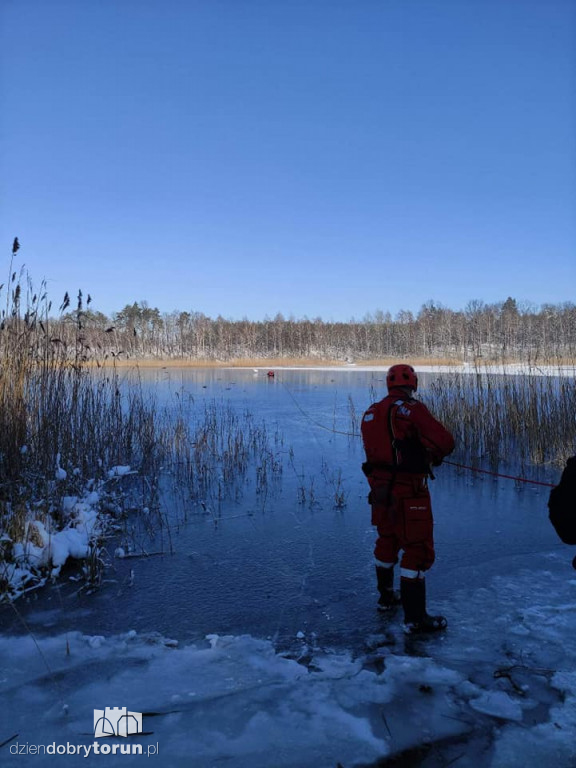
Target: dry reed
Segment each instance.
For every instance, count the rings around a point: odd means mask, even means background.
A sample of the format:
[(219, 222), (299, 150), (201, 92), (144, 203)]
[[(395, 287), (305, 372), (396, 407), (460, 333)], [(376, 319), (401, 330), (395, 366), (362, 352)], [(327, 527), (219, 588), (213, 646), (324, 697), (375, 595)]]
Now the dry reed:
[(524, 466), (549, 464), (562, 466), (575, 449), (576, 382), (573, 378), (565, 375), (549, 376), (538, 375), (533, 371), (526, 374), (495, 374), (478, 370), (475, 374), (454, 373), (438, 376), (427, 389), (423, 397), (435, 415), (449, 427), (455, 436), (459, 447), (458, 454), (461, 458), (485, 458), (495, 466), (501, 461), (512, 459)]
[[(249, 413), (239, 416), (231, 410), (213, 403), (200, 412), (194, 407), (174, 413), (159, 409), (154, 398), (146, 396), (138, 376), (122, 372), (112, 359), (86, 343), (87, 302), (79, 291), (76, 304), (71, 312), (68, 293), (63, 299), (56, 322), (51, 316), (52, 307), (43, 284), (37, 293), (28, 277), (11, 266), (20, 244), (14, 240), (8, 284), (0, 287), (6, 294), (0, 325), (0, 596), (11, 597), (10, 576), (20, 564), (31, 570), (41, 584), (42, 574), (31, 562), (21, 562), (28, 543), (38, 534), (37, 521), (51, 534), (71, 524), (63, 499), (97, 488), (102, 494), (101, 512), (103, 518), (123, 517), (127, 511), (139, 507), (158, 512), (146, 525), (161, 527), (160, 502), (162, 472), (184, 486), (190, 498), (197, 500), (213, 494), (221, 500), (246, 475), (250, 463), (256, 467), (256, 482), (261, 490), (281, 469), (264, 427), (256, 424)], [(131, 465), (138, 474), (127, 479), (123, 490), (120, 482), (108, 483), (108, 471), (117, 465)], [(87, 574), (94, 583), (93, 564), (101, 561), (98, 541), (90, 541), (92, 568), (87, 564)]]

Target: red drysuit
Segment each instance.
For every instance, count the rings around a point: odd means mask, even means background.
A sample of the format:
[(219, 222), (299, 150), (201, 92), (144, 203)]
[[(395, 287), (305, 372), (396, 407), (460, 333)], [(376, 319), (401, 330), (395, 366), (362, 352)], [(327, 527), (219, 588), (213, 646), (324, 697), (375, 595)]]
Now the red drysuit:
[(433, 522), (430, 497), (427, 484), (430, 464), (438, 464), (455, 449), (453, 436), (433, 417), (424, 404), (412, 398), (405, 388), (391, 388), (386, 398), (370, 406), (362, 418), (361, 430), (367, 460), (363, 467), (371, 488), (369, 498), (372, 508), (372, 523), (377, 526), (378, 536), (374, 553), (379, 564), (397, 564), (399, 551), (403, 550), (401, 568), (404, 576), (416, 578), (431, 567), (434, 561)]

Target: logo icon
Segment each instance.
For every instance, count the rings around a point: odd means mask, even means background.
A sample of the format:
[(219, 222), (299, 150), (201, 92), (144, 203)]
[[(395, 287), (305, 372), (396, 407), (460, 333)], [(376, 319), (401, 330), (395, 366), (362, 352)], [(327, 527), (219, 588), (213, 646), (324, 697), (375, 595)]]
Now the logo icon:
[(106, 707), (105, 710), (94, 709), (94, 735), (96, 738), (100, 737), (121, 736), (125, 737), (142, 733), (142, 713), (136, 712), (129, 712), (126, 707)]

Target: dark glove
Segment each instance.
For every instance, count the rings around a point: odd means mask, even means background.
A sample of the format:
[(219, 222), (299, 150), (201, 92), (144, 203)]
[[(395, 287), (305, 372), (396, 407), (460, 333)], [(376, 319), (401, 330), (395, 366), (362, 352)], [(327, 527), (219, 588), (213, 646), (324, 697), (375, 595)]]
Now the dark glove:
[(441, 458), (436, 458), (431, 461), (432, 466), (437, 467), (441, 465), (443, 461), (443, 459)]

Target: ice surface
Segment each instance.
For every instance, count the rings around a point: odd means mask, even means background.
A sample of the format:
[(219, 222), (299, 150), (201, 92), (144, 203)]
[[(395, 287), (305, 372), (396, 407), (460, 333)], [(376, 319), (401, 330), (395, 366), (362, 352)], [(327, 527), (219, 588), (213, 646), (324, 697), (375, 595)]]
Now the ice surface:
[(508, 694), (502, 691), (483, 691), (476, 697), (470, 699), (470, 706), (475, 710), (501, 719), (518, 721), (522, 721), (522, 708), (520, 702), (515, 700)]
[[(240, 768), (327, 767), (365, 765), (424, 743), (425, 754), (452, 754), (457, 744), (462, 765), (529, 768), (552, 763), (558, 768), (571, 768), (576, 762), (576, 671), (576, 587), (570, 580), (558, 581), (557, 556), (550, 555), (546, 571), (520, 573), (508, 579), (496, 575), (483, 592), (460, 590), (452, 602), (453, 623), (446, 634), (424, 640), (404, 637), (398, 620), (387, 625), (393, 643), (357, 650), (321, 648), (295, 636), (293, 651), (279, 652), (271, 641), (248, 636), (210, 636), (202, 643), (179, 643), (159, 634), (130, 632), (109, 636), (71, 632), (53, 637), (0, 637), (0, 688), (3, 706), (0, 741), (11, 740), (0, 748), (1, 765), (54, 765), (53, 756), (9, 754), (16, 744), (92, 744), (92, 710), (113, 705), (144, 713), (144, 735), (132, 738), (146, 747), (157, 744), (162, 765), (204, 767), (222, 765)], [(110, 765), (136, 763), (141, 756), (106, 756)], [(483, 751), (476, 753), (474, 745), (479, 733), (489, 734)], [(103, 757), (91, 755), (81, 763), (90, 766)]]
[[(218, 523), (193, 518), (174, 535), (175, 555), (164, 559), (115, 558), (111, 582), (87, 604), (63, 589), (60, 597), (16, 605), (29, 629), (24, 635), (19, 618), (0, 638), (0, 766), (139, 764), (141, 755), (65, 757), (11, 754), (16, 745), (93, 745), (93, 709), (122, 706), (143, 714), (144, 734), (127, 742), (158, 749), (161, 765), (200, 768), (332, 768), (370, 765), (389, 755), (400, 765), (455, 765), (459, 768), (574, 767), (576, 758), (576, 580), (570, 567), (571, 550), (558, 544), (546, 518), (545, 493), (520, 492), (508, 483), (483, 482), (442, 469), (432, 490), (439, 558), (429, 578), (431, 608), (449, 617), (448, 632), (428, 639), (405, 637), (398, 617), (383, 618), (376, 615), (372, 555), (374, 532), (369, 525), (365, 485), (353, 447), (313, 428), (286, 397), (280, 378), (259, 383), (258, 399), (285, 425), (292, 425), (286, 444), (296, 446), (295, 481), (310, 489), (315, 465), (324, 459), (328, 481), (334, 468), (350, 466), (345, 475), (350, 501), (346, 511), (332, 509), (330, 489), (315, 480), (315, 501), (299, 507), (290, 496), (290, 474), (286, 472), (284, 501), (269, 497), (247, 516), (244, 508), (223, 505)], [(72, 522), (60, 538), (39, 526), (27, 556), (50, 557), (53, 569), (80, 549), (95, 522), (98, 495), (66, 498), (62, 507)], [(304, 409), (313, 407), (316, 420), (331, 423), (333, 400), (319, 409), (307, 375), (290, 383)]]

